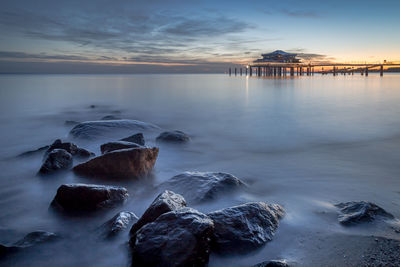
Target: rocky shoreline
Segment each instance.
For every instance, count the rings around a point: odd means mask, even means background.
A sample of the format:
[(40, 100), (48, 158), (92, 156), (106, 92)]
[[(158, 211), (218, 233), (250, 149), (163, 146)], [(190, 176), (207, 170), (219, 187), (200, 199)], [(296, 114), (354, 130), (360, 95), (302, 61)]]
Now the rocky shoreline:
[[(273, 240), (275, 232), (279, 229), (279, 222), (285, 219), (285, 210), (282, 205), (262, 202), (248, 202), (205, 213), (190, 207), (194, 204), (212, 202), (224, 195), (234, 194), (251, 186), (229, 173), (188, 171), (172, 177), (155, 188), (158, 195), (140, 217), (136, 216), (135, 211), (121, 211), (97, 228), (98, 234), (105, 242), (125, 231), (129, 231), (129, 250), (131, 266), (207, 266), (211, 254), (226, 255), (243, 255), (253, 252)], [(150, 179), (161, 148), (157, 146), (149, 147), (145, 145), (145, 135), (139, 131), (148, 130), (160, 133), (154, 140), (156, 144), (167, 143), (178, 147), (191, 141), (191, 136), (181, 131), (164, 131), (154, 124), (133, 120), (127, 120), (107, 116), (98, 121), (76, 122), (68, 135), (73, 139), (93, 140), (117, 129), (131, 130), (133, 135), (115, 140), (110, 140), (100, 146), (101, 155), (97, 155), (71, 142), (63, 142), (59, 138), (50, 145), (22, 153), (18, 157), (26, 157), (39, 154), (43, 155), (42, 165), (38, 167), (38, 175), (49, 177), (55, 173), (70, 172), (86, 178), (90, 183), (61, 184), (49, 206), (53, 210), (68, 216), (81, 216), (87, 213), (100, 212), (111, 208), (122, 207), (130, 197), (127, 188), (110, 185), (113, 181), (137, 182)], [(361, 258), (354, 256), (345, 261), (347, 266), (400, 266), (400, 241), (383, 237), (347, 236), (338, 235), (328, 238), (331, 244), (343, 242), (343, 248), (338, 249), (326, 244), (322, 244), (322, 252), (309, 256), (312, 260), (306, 259), (301, 262), (292, 261), (285, 259), (267, 259), (255, 266), (304, 266), (308, 261), (311, 267), (317, 265), (334, 266), (341, 261), (341, 253), (345, 253), (345, 248), (352, 249), (356, 253), (362, 254)], [(373, 203), (362, 201), (332, 203), (337, 209), (337, 223), (347, 227), (378, 222), (384, 223), (397, 220), (393, 215)], [(46, 243), (62, 241), (63, 237), (55, 233), (37, 231), (28, 234), (22, 239), (14, 243), (0, 245), (0, 260), (5, 261), (21, 252)], [(363, 245), (356, 249), (354, 243), (363, 241)], [(332, 256), (323, 254), (329, 250), (334, 251)], [(83, 162), (74, 165), (76, 159)]]

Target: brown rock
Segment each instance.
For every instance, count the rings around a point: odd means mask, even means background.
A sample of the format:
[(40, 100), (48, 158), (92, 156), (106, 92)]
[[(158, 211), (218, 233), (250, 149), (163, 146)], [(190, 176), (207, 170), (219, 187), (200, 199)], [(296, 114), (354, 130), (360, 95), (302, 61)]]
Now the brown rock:
[(76, 174), (89, 177), (96, 177), (112, 179), (137, 179), (141, 177), (149, 175), (155, 164), (158, 154), (159, 149), (156, 147), (150, 148), (144, 147), (142, 148), (135, 148), (116, 150), (94, 158), (84, 163), (77, 165), (73, 169)]

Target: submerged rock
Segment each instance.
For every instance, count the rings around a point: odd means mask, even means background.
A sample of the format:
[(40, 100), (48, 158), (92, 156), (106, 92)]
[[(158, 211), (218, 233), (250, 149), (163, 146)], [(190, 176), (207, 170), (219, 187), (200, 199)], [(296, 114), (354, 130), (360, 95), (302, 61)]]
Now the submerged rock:
[(14, 243), (14, 244), (10, 246), (2, 245), (0, 243), (0, 257), (4, 257), (10, 254), (32, 247), (36, 245), (42, 244), (47, 242), (51, 242), (56, 240), (60, 238), (55, 234), (50, 232), (42, 231), (36, 231), (28, 234), (22, 239)]
[(185, 172), (175, 176), (158, 186), (163, 190), (168, 189), (183, 195), (189, 203), (201, 202), (215, 199), (221, 196), (222, 194), (233, 191), (246, 186), (241, 180), (231, 174), (219, 172)]
[(190, 208), (181, 209), (165, 213), (157, 218), (154, 222), (147, 224), (138, 230), (136, 235), (130, 239), (132, 254), (132, 266), (204, 266), (208, 263), (210, 251), (210, 242), (212, 235), (214, 225), (212, 220), (208, 216)]
[(79, 121), (70, 120), (66, 120), (64, 124), (67, 126), (74, 126), (80, 123)]
[(289, 267), (289, 264), (284, 260), (273, 260), (269, 261), (265, 261), (258, 264), (251, 266), (254, 267)]
[(184, 198), (180, 195), (170, 191), (164, 191), (163, 193), (159, 194), (149, 207), (147, 209), (142, 216), (132, 227), (129, 234), (133, 235), (143, 226), (148, 223), (152, 222), (158, 218), (161, 215), (168, 212), (178, 210), (186, 207), (186, 202)]
[(89, 177), (96, 177), (110, 179), (137, 179), (141, 177), (148, 176), (151, 172), (155, 164), (158, 154), (158, 148), (154, 147), (152, 148), (142, 147), (140, 148), (134, 148), (118, 150), (110, 152), (94, 158), (84, 163), (77, 165), (73, 169), (76, 174)]
[(373, 221), (378, 217), (393, 219), (394, 217), (393, 215), (387, 212), (382, 208), (370, 202), (361, 201), (357, 202), (347, 202), (334, 205), (340, 209), (340, 214), (338, 218), (339, 222), (344, 225), (348, 225), (360, 223)]
[(100, 150), (101, 148), (101, 153), (103, 154), (117, 150), (129, 148), (138, 148), (143, 147), (138, 144), (129, 142), (121, 141), (116, 141), (112, 142), (109, 142), (101, 145)]
[(102, 116), (101, 120), (119, 120), (122, 119), (113, 115), (108, 115), (103, 117)]
[(157, 141), (166, 142), (181, 142), (181, 143), (190, 141), (190, 137), (185, 133), (181, 131), (168, 131), (161, 133), (156, 139)]
[(117, 214), (111, 219), (105, 223), (100, 227), (103, 236), (108, 239), (115, 237), (115, 236), (129, 227), (129, 225), (137, 221), (138, 217), (132, 212), (122, 211)]
[(128, 137), (121, 139), (120, 140), (120, 141), (124, 141), (138, 144), (142, 146), (146, 145), (145, 144), (145, 142), (144, 137), (142, 133), (139, 133), (132, 135)]
[(46, 145), (34, 150), (24, 152), (18, 155), (18, 157), (23, 157), (32, 156), (36, 154), (43, 153), (51, 146)]
[(93, 211), (99, 209), (112, 207), (124, 203), (127, 199), (129, 197), (127, 189), (123, 187), (86, 184), (65, 184), (58, 187), (57, 193), (52, 202), (51, 206), (62, 210), (71, 212), (82, 211)]
[(216, 251), (222, 253), (235, 253), (246, 252), (259, 247), (271, 240), (277, 227), (278, 227), (279, 221), (284, 215), (284, 210), (280, 205), (274, 204), (267, 204), (263, 202), (252, 202), (212, 212), (207, 214), (214, 222), (215, 227), (213, 239), (213, 246)]
[(72, 155), (65, 150), (63, 149), (53, 149), (47, 156), (39, 171), (39, 174), (43, 174), (43, 175), (52, 173), (59, 170), (66, 170), (70, 168), (71, 168), (73, 160)]
[(52, 143), (46, 152), (45, 156), (45, 158), (47, 154), (56, 149), (63, 149), (65, 150), (73, 156), (75, 156), (83, 158), (87, 158), (93, 156), (95, 156), (95, 154), (91, 152), (86, 150), (87, 149), (80, 148), (76, 145), (72, 143), (68, 142), (62, 142), (59, 138)]
[(75, 138), (91, 139), (112, 134), (117, 130), (159, 130), (158, 126), (148, 123), (140, 121), (134, 120), (101, 120), (99, 121), (91, 121), (83, 122), (77, 125), (70, 131), (70, 135)]

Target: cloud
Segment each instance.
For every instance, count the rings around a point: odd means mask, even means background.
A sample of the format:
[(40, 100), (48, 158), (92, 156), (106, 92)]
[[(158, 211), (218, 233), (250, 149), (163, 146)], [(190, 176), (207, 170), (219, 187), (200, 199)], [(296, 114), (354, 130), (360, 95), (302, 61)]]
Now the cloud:
[(301, 18), (319, 18), (320, 16), (321, 15), (315, 12), (316, 11), (308, 10), (298, 10), (284, 9), (280, 9), (280, 13), (290, 17)]
[(89, 60), (90, 58), (82, 56), (70, 55), (50, 55), (42, 53), (38, 54), (28, 53), (22, 52), (18, 52), (0, 51), (0, 58), (1, 60), (10, 59), (29, 59), (60, 60), (71, 60), (80, 61)]

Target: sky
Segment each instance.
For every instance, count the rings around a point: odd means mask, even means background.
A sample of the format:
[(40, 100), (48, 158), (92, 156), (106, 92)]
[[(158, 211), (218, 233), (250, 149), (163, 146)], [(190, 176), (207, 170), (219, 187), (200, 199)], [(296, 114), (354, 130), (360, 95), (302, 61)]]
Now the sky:
[(185, 0), (71, 0), (67, 1), (49, 0), (0, 0), (0, 73), (198, 73), (223, 72), (230, 66), (244, 65), (260, 57), (261, 53), (271, 52), (278, 49), (296, 53), (306, 62), (328, 61), (362, 63), (367, 62), (400, 61), (400, 0), (329, 1), (253, 0)]

